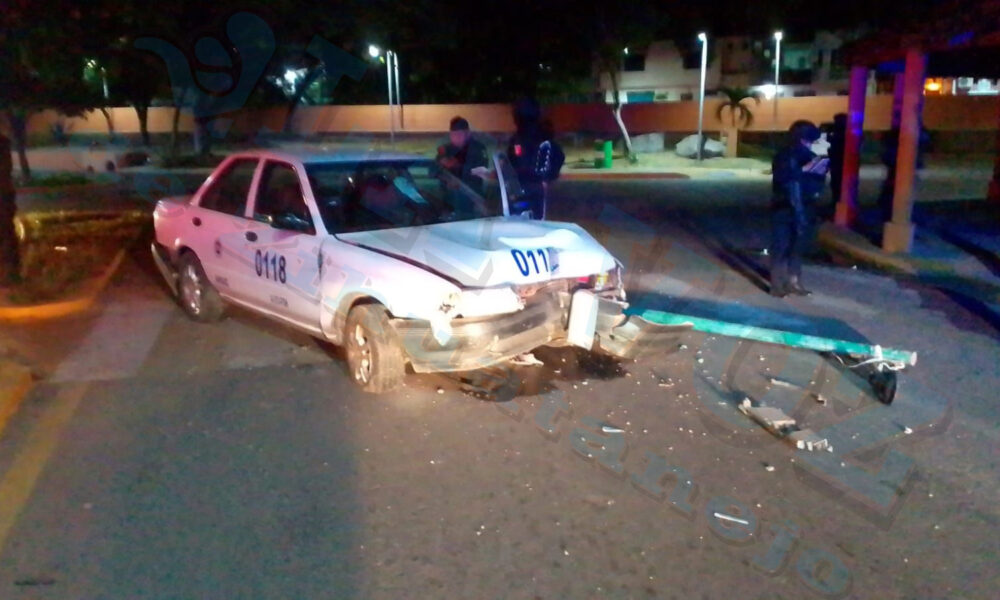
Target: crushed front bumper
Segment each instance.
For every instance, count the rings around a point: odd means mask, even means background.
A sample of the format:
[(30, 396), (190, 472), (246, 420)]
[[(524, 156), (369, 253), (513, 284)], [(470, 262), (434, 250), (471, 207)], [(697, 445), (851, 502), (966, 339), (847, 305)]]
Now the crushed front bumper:
[[(689, 330), (690, 326), (668, 326), (652, 323), (636, 315), (625, 315), (627, 304), (612, 297), (579, 291), (572, 295), (565, 293), (540, 294), (518, 312), (498, 316), (473, 319), (455, 319), (450, 322), (452, 334), (445, 344), (438, 344), (428, 320), (392, 319), (392, 323), (415, 372), (444, 372), (467, 371), (487, 367), (548, 344), (570, 344), (622, 358), (633, 359), (648, 353), (659, 352), (676, 341), (679, 334)], [(586, 311), (584, 330), (570, 332), (577, 317), (572, 312)]]
[(391, 323), (397, 333), (414, 370), (418, 372), (448, 372), (473, 370), (493, 365), (561, 338), (565, 336), (565, 321), (569, 306), (569, 297), (565, 294), (550, 294), (530, 302), (521, 311), (497, 316), (471, 319), (454, 319), (450, 322), (451, 336), (445, 344), (439, 344), (435, 338), (429, 321), (412, 319), (393, 319)]

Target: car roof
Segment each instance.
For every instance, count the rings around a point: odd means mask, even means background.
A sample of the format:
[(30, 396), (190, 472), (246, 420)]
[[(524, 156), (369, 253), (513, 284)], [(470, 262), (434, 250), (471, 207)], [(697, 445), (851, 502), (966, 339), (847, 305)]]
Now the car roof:
[(302, 148), (283, 148), (273, 150), (269, 149), (253, 150), (235, 153), (235, 156), (266, 158), (289, 161), (299, 161), (305, 164), (330, 163), (348, 163), (367, 162), (430, 160), (430, 158), (416, 154), (381, 150), (357, 150)]

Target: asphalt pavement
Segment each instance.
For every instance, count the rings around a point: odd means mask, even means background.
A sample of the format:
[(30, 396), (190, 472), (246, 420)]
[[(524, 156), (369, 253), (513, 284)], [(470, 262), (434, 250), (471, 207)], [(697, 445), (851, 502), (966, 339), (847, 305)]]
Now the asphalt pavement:
[[(899, 397), (890, 407), (871, 400), (863, 383), (813, 353), (690, 333), (664, 354), (620, 365), (568, 350), (538, 352), (546, 366), (491, 370), (476, 381), (505, 381), (512, 393), (474, 394), (456, 377), (410, 375), (402, 391), (375, 398), (352, 389), (338, 351), (237, 309), (218, 324), (193, 324), (171, 301), (141, 248), (127, 261), (96, 312), (57, 323), (10, 326), (1, 334), (45, 376), (0, 439), (0, 598), (734, 598), (988, 598), (995, 592), (997, 507), (998, 333), (990, 324), (937, 289), (817, 258), (805, 268), (811, 297), (776, 300), (763, 291), (767, 181), (712, 180), (562, 183), (554, 190), (552, 215), (580, 221), (626, 263), (632, 301), (850, 337), (919, 352), (918, 366), (901, 375)], [(798, 451), (749, 422), (735, 407), (746, 397), (781, 407), (832, 441), (833, 452)]]

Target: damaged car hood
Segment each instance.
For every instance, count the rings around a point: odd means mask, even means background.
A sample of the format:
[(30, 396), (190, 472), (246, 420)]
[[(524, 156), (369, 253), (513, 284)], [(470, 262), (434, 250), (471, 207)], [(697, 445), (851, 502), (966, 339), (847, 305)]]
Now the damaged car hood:
[(582, 228), (575, 224), (543, 221), (531, 221), (519, 218), (498, 217), (411, 227), (335, 235), (338, 240), (421, 265), (468, 287), (487, 287), (506, 284), (528, 284), (563, 278), (587, 276), (609, 271), (615, 267), (615, 259), (599, 243)]

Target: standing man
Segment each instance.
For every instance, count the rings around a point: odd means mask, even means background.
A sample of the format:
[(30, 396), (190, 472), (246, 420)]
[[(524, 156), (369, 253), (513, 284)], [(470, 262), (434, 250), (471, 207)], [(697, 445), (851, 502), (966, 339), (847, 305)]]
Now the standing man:
[(777, 153), (772, 162), (772, 192), (771, 214), (772, 228), (770, 290), (772, 296), (783, 297), (789, 294), (806, 295), (810, 293), (801, 283), (801, 266), (803, 255), (811, 244), (814, 231), (814, 214), (816, 201), (823, 189), (830, 159), (817, 157), (809, 147), (820, 137), (820, 131), (812, 122), (798, 120), (791, 126), (788, 145)]
[(511, 214), (528, 214), (534, 219), (545, 219), (546, 211), (546, 197), (548, 183), (558, 178), (565, 156), (559, 144), (555, 142), (553, 129), (550, 123), (541, 119), (541, 107), (533, 98), (522, 98), (513, 106), (513, 116), (517, 130), (509, 143), (507, 155), (518, 177), (524, 194), (511, 205)]
[(449, 130), (449, 142), (439, 147), (437, 154), (437, 162), (444, 168), (479, 194), (483, 194), (483, 181), (481, 176), (472, 171), (487, 168), (487, 154), (485, 146), (473, 138), (471, 134), (469, 122), (461, 116), (456, 116), (451, 120)]

